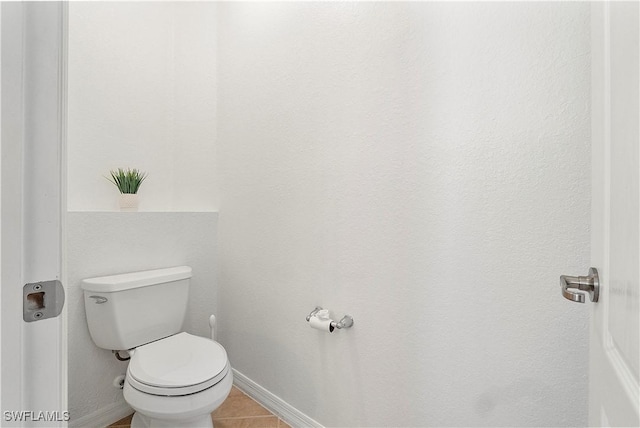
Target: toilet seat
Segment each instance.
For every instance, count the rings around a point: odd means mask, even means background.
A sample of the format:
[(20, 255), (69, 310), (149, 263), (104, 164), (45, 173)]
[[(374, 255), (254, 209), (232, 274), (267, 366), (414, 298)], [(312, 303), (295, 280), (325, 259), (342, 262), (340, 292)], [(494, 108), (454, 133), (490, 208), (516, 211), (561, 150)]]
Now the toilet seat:
[(230, 370), (226, 352), (222, 346), (216, 342), (206, 338), (195, 336), (183, 332), (136, 348), (133, 352), (127, 371), (127, 382), (134, 388), (142, 392), (154, 395), (167, 396), (180, 396), (192, 394), (202, 391), (216, 384), (226, 376)]

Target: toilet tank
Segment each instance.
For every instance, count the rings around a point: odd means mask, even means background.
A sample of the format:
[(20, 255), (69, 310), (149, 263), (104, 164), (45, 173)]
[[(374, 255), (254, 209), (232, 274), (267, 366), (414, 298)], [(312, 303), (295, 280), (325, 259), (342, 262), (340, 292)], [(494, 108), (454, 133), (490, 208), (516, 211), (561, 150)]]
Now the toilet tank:
[(181, 331), (187, 308), (189, 291), (189, 285), (192, 274), (191, 268), (187, 266), (176, 267), (92, 278), (83, 280), (81, 286), (84, 291), (84, 300), (88, 325), (92, 339), (98, 347), (111, 350), (126, 350), (175, 334)]

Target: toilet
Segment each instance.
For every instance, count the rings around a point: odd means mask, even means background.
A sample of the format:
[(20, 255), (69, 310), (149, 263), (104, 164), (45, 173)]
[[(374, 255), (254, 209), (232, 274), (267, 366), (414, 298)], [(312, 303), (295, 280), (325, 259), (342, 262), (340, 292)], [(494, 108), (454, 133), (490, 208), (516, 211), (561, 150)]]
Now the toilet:
[(128, 351), (130, 359), (125, 378), (123, 391), (125, 400), (135, 411), (131, 424), (131, 428), (192, 427), (213, 427), (211, 413), (222, 404), (231, 390), (233, 377), (225, 349), (212, 339), (192, 335), (181, 330), (188, 304), (189, 286), (192, 271), (189, 266), (176, 267), (86, 279), (82, 281), (87, 321), (92, 340), (100, 348), (116, 351)]

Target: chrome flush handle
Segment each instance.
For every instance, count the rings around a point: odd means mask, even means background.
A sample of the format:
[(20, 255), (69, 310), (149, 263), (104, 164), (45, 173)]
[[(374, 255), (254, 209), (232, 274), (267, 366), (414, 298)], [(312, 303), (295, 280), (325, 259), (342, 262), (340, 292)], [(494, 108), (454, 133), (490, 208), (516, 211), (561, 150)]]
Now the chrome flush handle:
[(95, 303), (98, 304), (102, 304), (107, 302), (108, 300), (106, 297), (93, 295), (88, 297), (94, 299), (95, 299)]
[[(596, 268), (590, 267), (588, 276), (570, 276), (564, 275), (560, 276), (561, 294), (567, 299), (575, 302), (584, 303), (585, 301), (585, 294), (589, 295), (591, 302), (597, 302), (599, 297), (599, 280), (598, 273)], [(570, 291), (571, 289), (580, 291), (581, 292)]]

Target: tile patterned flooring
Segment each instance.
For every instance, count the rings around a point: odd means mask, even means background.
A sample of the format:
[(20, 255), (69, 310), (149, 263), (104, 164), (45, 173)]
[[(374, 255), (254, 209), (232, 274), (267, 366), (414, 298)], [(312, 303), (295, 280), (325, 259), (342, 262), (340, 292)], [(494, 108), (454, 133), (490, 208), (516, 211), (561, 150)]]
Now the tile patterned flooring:
[[(212, 419), (215, 428), (291, 428), (291, 427), (234, 386), (226, 400), (217, 410), (212, 413)], [(109, 428), (130, 428), (130, 423), (132, 415), (120, 420), (109, 426)]]

